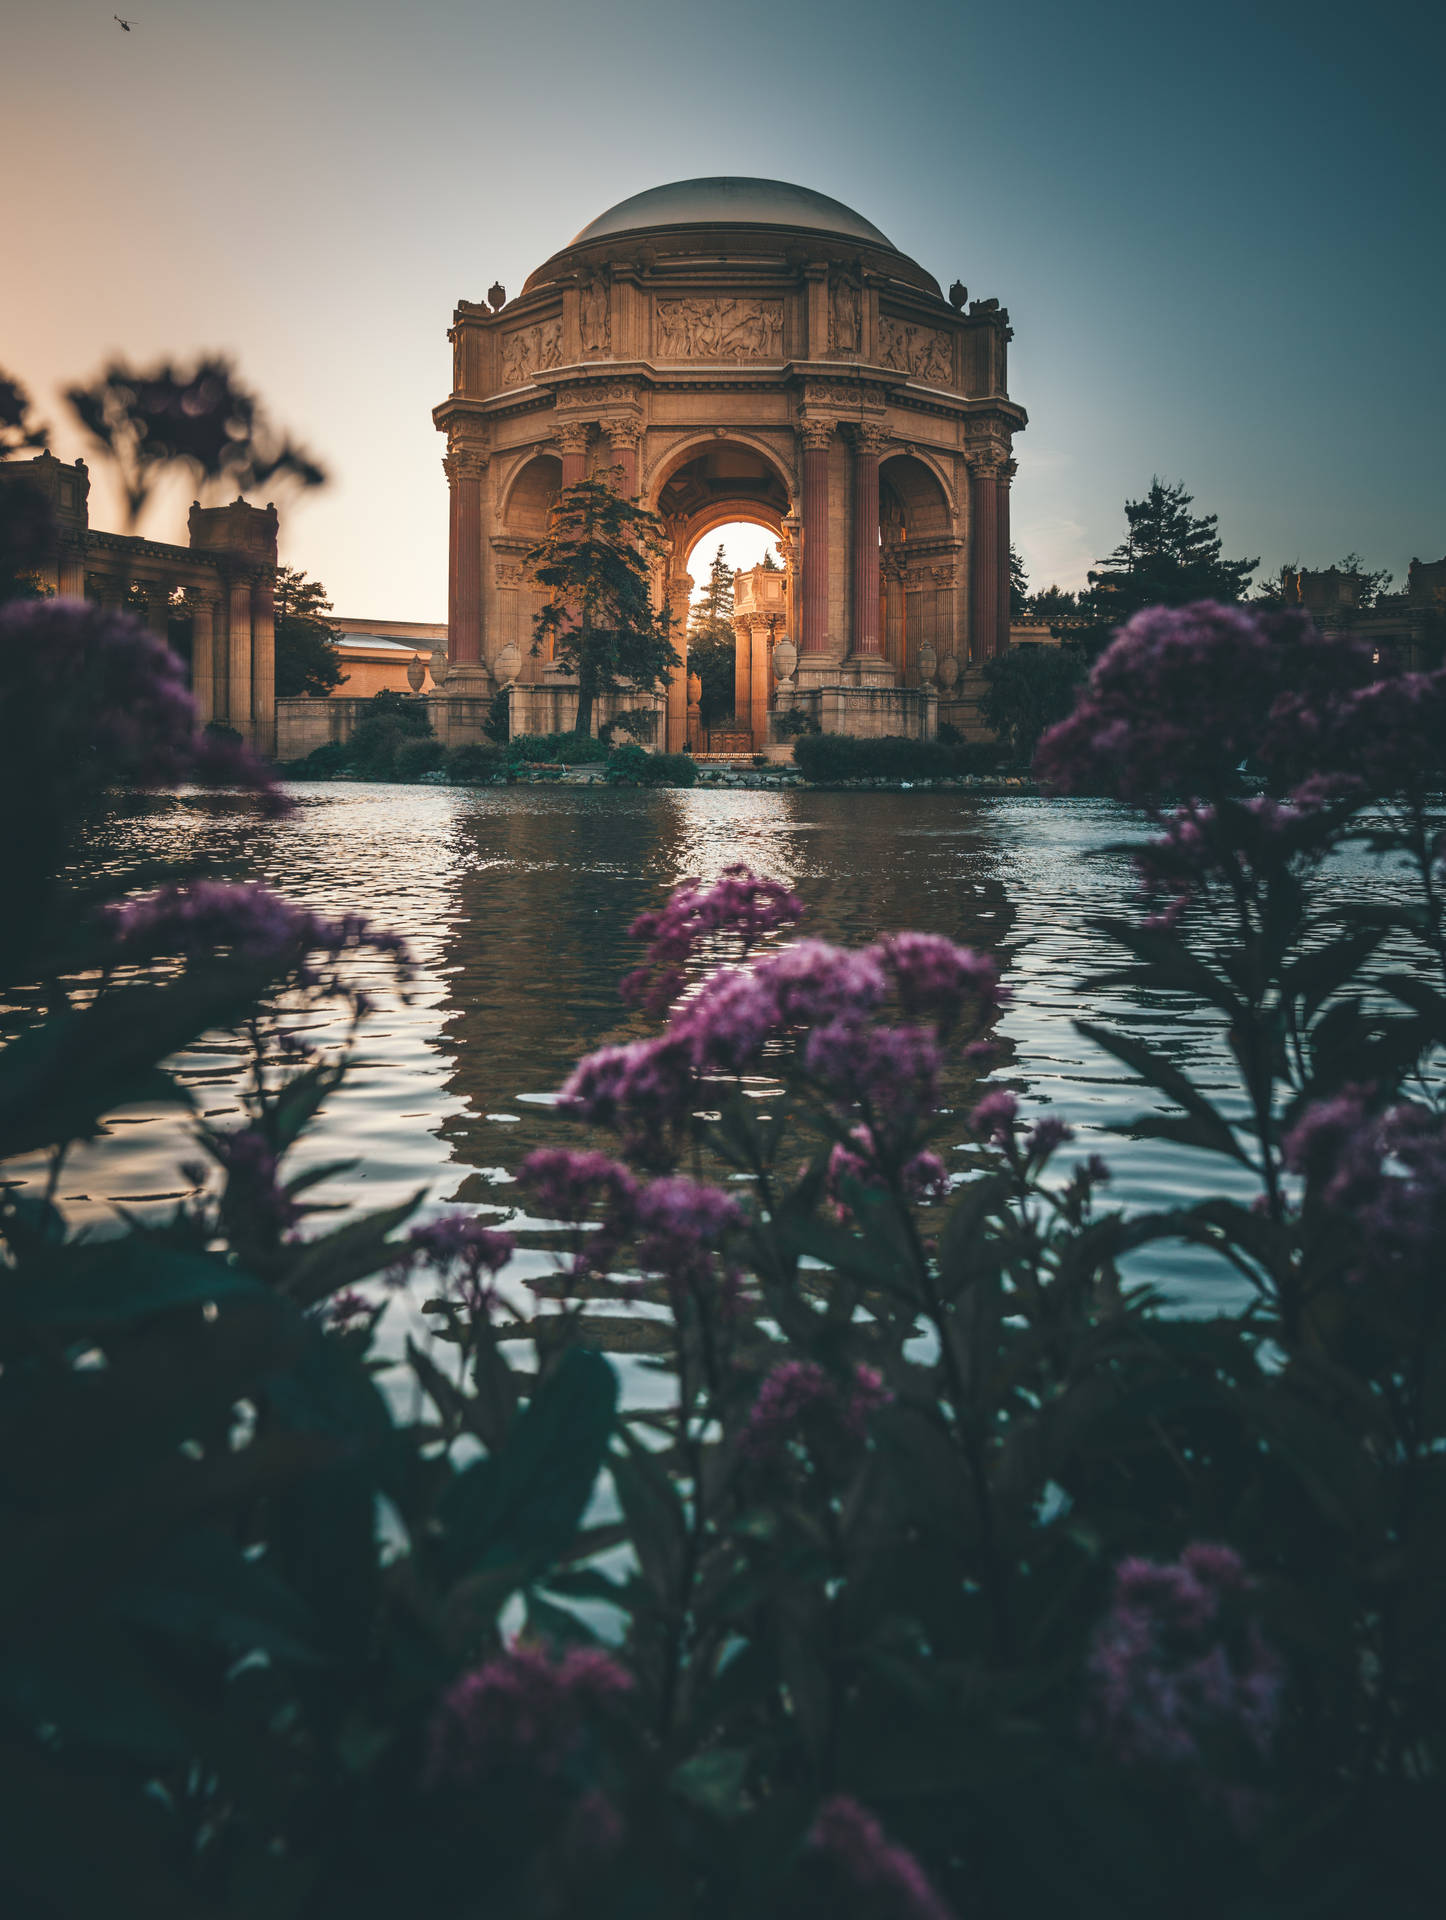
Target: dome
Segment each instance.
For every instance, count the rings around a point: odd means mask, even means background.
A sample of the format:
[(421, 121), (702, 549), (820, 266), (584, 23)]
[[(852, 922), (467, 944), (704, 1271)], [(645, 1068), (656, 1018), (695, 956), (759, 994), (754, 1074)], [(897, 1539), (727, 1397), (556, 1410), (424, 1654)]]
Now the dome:
[(841, 202), (809, 189), (776, 180), (733, 177), (712, 177), (676, 182), (638, 193), (607, 210), (575, 236), (568, 250), (602, 239), (642, 230), (704, 225), (773, 226), (835, 235), (892, 252), (898, 251), (874, 225)]

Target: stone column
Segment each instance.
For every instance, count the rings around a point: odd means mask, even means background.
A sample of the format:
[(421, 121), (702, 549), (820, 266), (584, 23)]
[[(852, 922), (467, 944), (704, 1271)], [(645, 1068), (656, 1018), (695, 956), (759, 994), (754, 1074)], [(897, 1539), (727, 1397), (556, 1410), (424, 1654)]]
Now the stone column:
[(746, 724), (751, 698), (751, 624), (747, 615), (734, 620), (735, 655), (735, 682), (734, 709), (735, 723), (740, 728)]
[(562, 484), (564, 489), (585, 479), (585, 470), (588, 427), (585, 422), (571, 421), (560, 426), (557, 435), (562, 455)]
[(668, 582), (667, 594), (672, 613), (670, 640), (680, 659), (669, 680), (667, 691), (665, 751), (681, 752), (687, 741), (688, 676), (687, 655), (688, 618), (694, 581), (688, 573), (674, 574)]
[(147, 624), (152, 633), (165, 644), (169, 643), (170, 597), (170, 585), (157, 582), (147, 582)]
[(276, 743), (275, 705), (275, 576), (269, 569), (252, 584), (251, 609), (252, 637), (252, 710), (255, 727), (254, 744), (263, 753), (274, 754)]
[(444, 460), (452, 494), (452, 527), (448, 637), (449, 672), (459, 666), (479, 666), (482, 659), (482, 490), (489, 456), (478, 448), (454, 446)]
[(641, 430), (634, 421), (609, 421), (605, 426), (611, 447), (613, 464), (620, 469), (618, 477), (618, 490), (622, 497), (629, 500), (635, 499), (638, 491), (638, 450)]
[(203, 727), (218, 716), (214, 635), (215, 597), (196, 589), (189, 589), (188, 598), (192, 613), (192, 693), (196, 703), (198, 724)]
[(1017, 463), (1007, 459), (999, 468), (996, 485), (996, 509), (998, 572), (995, 653), (1003, 653), (1010, 645), (1011, 563), (1010, 493), (1012, 479), (1017, 469)]
[(227, 637), (228, 723), (249, 742), (253, 737), (252, 716), (252, 672), (251, 581), (248, 575), (233, 575), (229, 583)]
[(768, 720), (774, 617), (768, 616), (753, 620), (751, 635), (751, 681), (750, 722), (753, 752), (762, 752), (768, 743)]
[(803, 444), (802, 467), (803, 605), (801, 655), (805, 657), (826, 654), (828, 647), (829, 546), (828, 541), (828, 476), (829, 450), (835, 425), (831, 421), (810, 420), (802, 423), (798, 431)]
[(853, 577), (854, 619), (853, 654), (868, 659), (881, 659), (880, 617), (879, 458), (885, 436), (878, 424), (862, 423), (853, 428), (854, 458)]
[(62, 544), (58, 558), (57, 593), (62, 598), (82, 599), (86, 597), (85, 561), (83, 545), (77, 540)]
[(971, 659), (975, 665), (993, 657), (998, 645), (998, 598), (999, 576), (997, 500), (997, 465), (992, 458), (978, 457), (970, 461), (971, 517), (970, 544), (971, 626)]

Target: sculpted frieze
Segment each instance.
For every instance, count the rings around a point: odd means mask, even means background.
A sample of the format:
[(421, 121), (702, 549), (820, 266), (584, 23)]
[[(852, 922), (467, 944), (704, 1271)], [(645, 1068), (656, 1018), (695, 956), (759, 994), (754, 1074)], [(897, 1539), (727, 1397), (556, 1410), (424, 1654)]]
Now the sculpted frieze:
[(502, 376), (504, 385), (522, 384), (536, 372), (562, 365), (563, 353), (562, 320), (558, 317), (516, 331), (505, 336), (502, 345)]
[(606, 354), (610, 346), (610, 311), (608, 283), (599, 276), (592, 276), (582, 284), (579, 305), (581, 346), (584, 355)]
[(657, 354), (665, 359), (738, 360), (778, 359), (782, 350), (783, 302), (770, 299), (696, 298), (657, 301)]
[(947, 387), (953, 385), (953, 356), (951, 336), (939, 330), (906, 322), (895, 316), (880, 314), (878, 328), (878, 358), (880, 364), (909, 375), (931, 385)]

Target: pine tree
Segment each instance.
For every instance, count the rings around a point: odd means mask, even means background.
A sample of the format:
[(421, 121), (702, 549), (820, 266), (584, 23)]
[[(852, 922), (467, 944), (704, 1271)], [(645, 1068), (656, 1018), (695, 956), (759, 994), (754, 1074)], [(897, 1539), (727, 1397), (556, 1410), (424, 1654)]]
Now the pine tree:
[(1159, 605), (1178, 606), (1205, 599), (1232, 603), (1241, 600), (1260, 559), (1224, 560), (1216, 515), (1195, 516), (1189, 511), (1194, 501), (1181, 482), (1166, 484), (1155, 477), (1145, 499), (1125, 502), (1128, 538), (1088, 576), (1092, 593), (1087, 597), (1094, 624), (1080, 639), (1092, 652), (1107, 643), (1114, 630), (1143, 608)]
[(1009, 567), (1010, 593), (1010, 606), (1009, 611), (1011, 620), (1022, 620), (1028, 612), (1029, 591), (1027, 575), (1022, 558), (1015, 546), (1011, 543)]
[(333, 609), (323, 585), (300, 571), (281, 565), (277, 570), (275, 590), (275, 690), (277, 697), (326, 696), (346, 681), (335, 649), (340, 636), (327, 617)]
[(714, 726), (734, 710), (736, 642), (731, 617), (735, 605), (734, 571), (728, 564), (724, 546), (720, 544), (712, 563), (707, 588), (691, 610), (689, 637), (689, 667), (701, 680), (700, 717), (704, 727)]
[(593, 478), (563, 489), (552, 506), (546, 539), (527, 556), (534, 579), (549, 590), (549, 598), (535, 616), (533, 652), (538, 655), (551, 639), (554, 659), (576, 674), (578, 684), (577, 735), (590, 735), (597, 696), (626, 682), (637, 692), (660, 691), (682, 661), (668, 637), (669, 612), (653, 607), (650, 592), (650, 564), (664, 553), (663, 527), (657, 515), (626, 500), (606, 480)]

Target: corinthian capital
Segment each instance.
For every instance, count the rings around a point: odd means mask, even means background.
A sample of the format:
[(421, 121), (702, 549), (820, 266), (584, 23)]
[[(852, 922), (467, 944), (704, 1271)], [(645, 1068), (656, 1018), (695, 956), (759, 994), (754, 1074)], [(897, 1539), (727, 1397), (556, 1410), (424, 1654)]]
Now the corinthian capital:
[(849, 430), (857, 454), (877, 457), (882, 451), (888, 439), (887, 431), (881, 424), (866, 421), (854, 423)]
[(636, 449), (641, 441), (643, 431), (639, 422), (633, 419), (610, 419), (601, 424), (614, 452), (620, 453)]
[(589, 429), (589, 423), (581, 421), (566, 421), (558, 426), (556, 436), (563, 454), (578, 454), (586, 451)]
[(486, 473), (490, 460), (490, 455), (485, 449), (469, 445), (456, 444), (451, 448), (443, 460), (444, 469), (450, 481), (454, 483), (463, 479), (480, 480)]
[(805, 449), (826, 449), (830, 444), (837, 425), (836, 421), (829, 419), (811, 418), (800, 421), (798, 429), (800, 438)]

